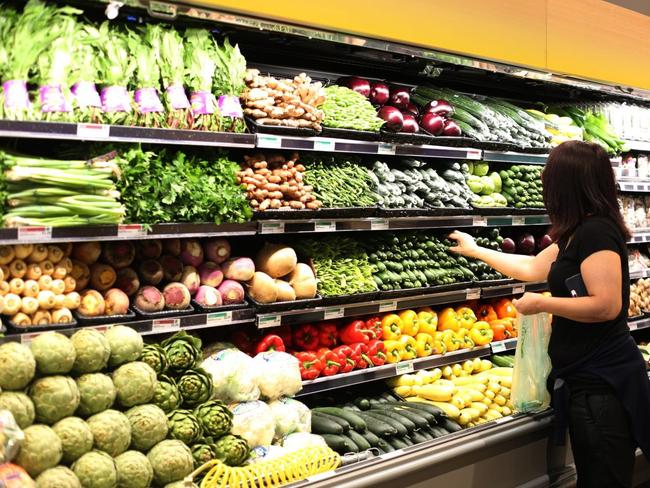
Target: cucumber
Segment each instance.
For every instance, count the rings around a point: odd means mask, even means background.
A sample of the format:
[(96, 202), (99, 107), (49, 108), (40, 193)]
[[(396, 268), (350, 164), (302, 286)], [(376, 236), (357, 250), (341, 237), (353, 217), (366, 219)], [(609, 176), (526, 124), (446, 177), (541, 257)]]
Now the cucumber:
[(376, 447), (378, 446), (380, 442), (380, 438), (376, 435), (368, 430), (365, 431), (360, 433), (370, 445)]
[(419, 429), (417, 432), (418, 435), (426, 440), (426, 441), (433, 440), (433, 436), (428, 432), (428, 428), (426, 429)]
[(509, 361), (505, 358), (501, 356), (495, 355), (491, 358), (492, 363), (499, 367), (510, 367)]
[(430, 430), (431, 431), (433, 436), (436, 438), (449, 434), (450, 432), (443, 428), (439, 427), (431, 427)]
[(351, 452), (359, 452), (357, 445), (349, 438), (345, 436), (341, 435), (325, 434), (321, 434), (321, 435), (329, 447), (340, 454), (345, 454)]
[(346, 403), (342, 405), (342, 409), (343, 408), (347, 410), (357, 412), (361, 410), (359, 407), (351, 403)]
[(358, 431), (362, 431), (366, 430), (366, 425), (362, 418), (356, 414), (350, 411), (341, 408), (333, 407), (319, 407), (312, 410), (319, 413), (323, 413), (338, 417), (343, 419), (348, 422), (353, 429)]
[(410, 420), (405, 416), (402, 415), (395, 410), (389, 409), (384, 408), (384, 409), (371, 410), (370, 413), (376, 412), (382, 415), (385, 415), (399, 422), (406, 428), (409, 433), (417, 428), (416, 424)]
[(362, 410), (368, 410), (370, 407), (370, 403), (368, 399), (362, 397), (358, 397), (353, 400), (353, 402), (356, 406)]
[(311, 419), (311, 429), (313, 433), (321, 435), (326, 434), (334, 435), (338, 435), (343, 434), (344, 431), (341, 425), (330, 418), (320, 415), (312, 414)]
[(408, 434), (408, 429), (400, 422), (390, 417), (376, 411), (368, 411), (368, 415), (373, 417), (388, 424), (394, 428), (397, 432), (397, 436), (403, 437)]
[(383, 451), (385, 453), (387, 453), (395, 451), (395, 450), (386, 440), (382, 439), (380, 439), (378, 444), (377, 447)]
[(373, 416), (369, 415), (367, 411), (360, 414), (360, 415), (366, 423), (368, 430), (372, 433), (380, 437), (388, 437), (392, 436), (397, 435), (397, 430), (390, 424)]
[[(416, 412), (409, 410), (405, 408), (394, 408), (394, 407), (390, 410), (404, 417), (410, 421), (415, 424), (416, 428), (425, 428), (429, 426), (429, 421), (421, 415)], [(434, 420), (435, 423), (435, 417)]]
[(462, 429), (462, 427), (457, 423), (452, 420), (445, 417), (442, 418), (438, 420), (439, 427), (440, 427), (448, 431), (449, 432), (456, 432)]
[(389, 438), (387, 442), (396, 450), (407, 448), (408, 446), (404, 441), (398, 438), (394, 437), (395, 438)]
[(434, 405), (427, 404), (423, 403), (413, 402), (407, 402), (408, 406), (414, 408), (418, 410), (423, 410), (430, 413), (436, 417), (436, 419), (445, 415), (442, 409)]
[(400, 440), (406, 444), (408, 446), (413, 446), (414, 444), (414, 443), (410, 438), (409, 436), (406, 436), (400, 439)]
[(371, 448), (371, 444), (361, 435), (354, 430), (350, 430), (347, 435), (357, 446), (359, 449), (359, 451), (363, 451), (367, 450)]
[(350, 424), (345, 420), (340, 417), (338, 417), (331, 415), (319, 412), (312, 412), (312, 418), (315, 416), (319, 418), (324, 418), (330, 421), (338, 424), (342, 429), (343, 433), (348, 432), (351, 428)]

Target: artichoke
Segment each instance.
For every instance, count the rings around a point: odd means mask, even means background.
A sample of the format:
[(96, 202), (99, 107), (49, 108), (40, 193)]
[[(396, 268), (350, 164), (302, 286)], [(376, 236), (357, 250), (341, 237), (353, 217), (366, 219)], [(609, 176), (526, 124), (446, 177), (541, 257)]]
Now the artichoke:
[(107, 366), (111, 351), (108, 341), (104, 335), (98, 331), (93, 329), (81, 329), (73, 334), (70, 339), (76, 352), (76, 358), (73, 365), (73, 372), (77, 374), (94, 373), (102, 370)]
[(168, 413), (180, 407), (182, 403), (182, 398), (175, 381), (170, 377), (162, 375), (158, 380), (151, 403), (152, 403), (160, 407), (164, 412)]
[(139, 358), (142, 352), (143, 344), (142, 337), (135, 330), (125, 326), (118, 325), (110, 328), (105, 332), (105, 337), (108, 342), (110, 349), (109, 366), (113, 368), (128, 362), (135, 361)]
[(111, 377), (101, 373), (90, 373), (83, 375), (76, 379), (76, 383), (80, 394), (80, 402), (76, 413), (83, 417), (87, 417), (111, 408), (115, 401), (117, 393)]
[(195, 408), (193, 412), (199, 421), (206, 436), (219, 437), (229, 432), (232, 427), (233, 414), (224, 404), (217, 400), (213, 400), (202, 404)]
[(31, 343), (31, 351), (35, 359), (38, 372), (43, 375), (62, 374), (68, 373), (72, 370), (76, 357), (75, 347), (69, 338), (57, 332), (50, 331), (37, 336)]
[(94, 444), (95, 448), (105, 452), (114, 457), (127, 450), (131, 442), (131, 428), (130, 423), (126, 415), (115, 410), (107, 410), (90, 417), (87, 421), (94, 438)]
[(201, 424), (193, 413), (188, 410), (179, 409), (167, 414), (169, 431), (168, 435), (170, 438), (182, 441), (189, 446), (201, 438), (203, 433)]
[(194, 468), (197, 469), (204, 464), (212, 460), (217, 458), (216, 450), (213, 445), (199, 443), (198, 444), (194, 444), (191, 448), (192, 455), (194, 460)]
[(125, 413), (131, 425), (131, 448), (145, 452), (159, 442), (163, 440), (167, 437), (168, 429), (168, 420), (164, 411), (157, 406), (152, 404), (146, 404), (133, 407)]
[(0, 393), (0, 410), (7, 410), (11, 412), (16, 422), (21, 429), (23, 429), (33, 424), (35, 417), (35, 409), (32, 401), (25, 393), (7, 391), (7, 392)]
[(75, 382), (72, 378), (65, 376), (49, 376), (37, 380), (33, 382), (29, 390), (29, 394), (34, 404), (36, 416), (36, 420), (41, 423), (51, 425), (63, 418), (73, 415), (79, 405), (80, 399), (79, 391)]
[(121, 366), (113, 372), (113, 381), (117, 391), (117, 399), (120, 404), (125, 407), (130, 407), (149, 402), (152, 398), (154, 394), (157, 381), (156, 373), (148, 364), (138, 361), (125, 364)]
[(117, 472), (114, 460), (111, 456), (104, 452), (94, 450), (85, 454), (72, 465), (72, 469), (82, 484), (83, 488), (117, 488)]
[(115, 462), (117, 473), (119, 488), (149, 488), (153, 478), (153, 469), (147, 457), (139, 451), (127, 451), (115, 458)]
[(205, 402), (211, 398), (212, 394), (212, 377), (203, 368), (196, 368), (185, 372), (177, 381), (177, 385), (185, 406), (192, 407)]
[(27, 427), (24, 431), (24, 439), (17, 457), (15, 459), (15, 463), (23, 467), (32, 478), (34, 478), (47, 469), (54, 467), (60, 462), (62, 455), (62, 445), (60, 440), (54, 431), (46, 425), (37, 424)]
[(36, 368), (36, 362), (30, 349), (26, 346), (17, 342), (10, 342), (0, 345), (0, 389), (5, 390), (23, 390), (30, 383), (34, 376)]
[(243, 437), (236, 435), (229, 434), (223, 436), (216, 441), (213, 445), (218, 459), (230, 466), (240, 466), (245, 462), (249, 455), (250, 449), (246, 441)]
[(51, 468), (44, 471), (36, 478), (36, 488), (83, 488), (79, 480), (73, 471), (66, 467), (62, 466), (56, 466), (58, 467)]
[(176, 440), (163, 440), (151, 449), (147, 455), (153, 469), (154, 475), (154, 481), (156, 485), (164, 485), (181, 480), (193, 471), (193, 459), (191, 451), (182, 441)]
[(141, 356), (139, 360), (149, 365), (156, 373), (158, 375), (164, 374), (168, 367), (168, 361), (164, 350), (159, 344), (146, 344), (143, 348)]
[(198, 365), (202, 358), (202, 343), (199, 338), (188, 334), (184, 331), (180, 331), (173, 336), (165, 340), (161, 343), (168, 360), (169, 370), (173, 373), (181, 373)]
[(90, 451), (93, 446), (93, 435), (88, 425), (81, 419), (77, 417), (67, 417), (56, 423), (52, 428), (61, 441), (63, 453), (62, 461), (66, 464), (71, 464), (84, 454)]

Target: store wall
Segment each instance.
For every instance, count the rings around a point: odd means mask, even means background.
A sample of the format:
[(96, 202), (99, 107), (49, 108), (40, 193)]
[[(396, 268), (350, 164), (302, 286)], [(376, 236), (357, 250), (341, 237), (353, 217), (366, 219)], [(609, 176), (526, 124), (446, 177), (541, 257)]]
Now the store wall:
[(295, 0), (197, 0), (198, 3), (265, 18), (422, 46), (568, 74), (611, 83), (650, 89), (650, 17), (632, 8), (639, 0), (476, 0), (451, 1), (447, 0), (334, 0), (299, 2)]

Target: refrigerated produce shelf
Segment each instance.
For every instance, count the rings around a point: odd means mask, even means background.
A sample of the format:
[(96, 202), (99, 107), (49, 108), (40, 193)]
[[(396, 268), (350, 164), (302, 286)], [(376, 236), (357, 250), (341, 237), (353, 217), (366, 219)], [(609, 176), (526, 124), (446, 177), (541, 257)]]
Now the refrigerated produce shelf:
[(650, 151), (650, 141), (627, 140), (625, 142), (630, 151)]
[(630, 280), (633, 280), (650, 277), (650, 268), (646, 269), (630, 271), (629, 276), (630, 276)]
[(650, 181), (641, 181), (633, 179), (625, 179), (619, 178), (618, 183), (619, 190), (623, 192), (650, 192)]
[(639, 330), (644, 329), (650, 328), (650, 317), (645, 317), (640, 319), (628, 321), (628, 326), (631, 331)]
[(482, 157), (483, 161), (523, 164), (537, 164), (541, 165), (545, 164), (549, 154), (534, 154), (522, 153), (506, 151), (507, 152), (499, 151), (491, 151), (485, 150)]
[(642, 243), (646, 243), (650, 242), (650, 229), (641, 229), (639, 230), (634, 230), (632, 237), (628, 242), (628, 244)]

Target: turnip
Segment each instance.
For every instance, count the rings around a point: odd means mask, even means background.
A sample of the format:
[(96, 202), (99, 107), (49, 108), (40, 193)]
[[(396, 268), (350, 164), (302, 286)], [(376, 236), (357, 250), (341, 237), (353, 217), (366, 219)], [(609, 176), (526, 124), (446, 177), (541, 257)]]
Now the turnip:
[(192, 266), (184, 266), (183, 271), (180, 282), (184, 284), (188, 289), (191, 295), (193, 295), (197, 292), (200, 285), (200, 278), (198, 273), (196, 269)]
[(231, 251), (231, 247), (228, 241), (222, 238), (212, 238), (214, 239), (209, 239), (204, 242), (204, 248), (206, 260), (212, 261), (218, 264), (222, 263), (230, 257)]
[(202, 306), (209, 307), (214, 307), (222, 305), (222, 297), (220, 292), (216, 288), (205, 285), (201, 285), (198, 290), (195, 297), (196, 302)]
[(255, 272), (255, 265), (252, 259), (245, 257), (240, 257), (236, 258), (232, 258), (222, 264), (222, 268), (225, 278), (242, 282), (250, 280), (253, 276)]
[(154, 259), (150, 259), (142, 262), (140, 265), (138, 270), (143, 283), (154, 285), (158, 285), (162, 280), (164, 276), (164, 272), (162, 267), (160, 263)]
[(90, 284), (94, 289), (102, 291), (106, 290), (113, 286), (116, 280), (116, 272), (111, 266), (99, 263), (94, 263), (90, 269)]
[(127, 295), (123, 291), (116, 288), (111, 288), (104, 294), (105, 306), (105, 315), (123, 315), (128, 313), (129, 299)]
[(204, 258), (203, 248), (197, 239), (185, 239), (181, 241), (181, 252), (180, 257), (183, 263), (183, 264), (195, 267), (196, 268), (203, 262)]
[(297, 262), (297, 256), (294, 250), (286, 245), (278, 244), (265, 243), (263, 247), (259, 252), (255, 260), (255, 269), (262, 272), (273, 278), (279, 278), (290, 273), (295, 269)]
[(116, 281), (115, 286), (124, 292), (129, 296), (133, 295), (137, 292), (140, 287), (140, 282), (137, 273), (131, 268), (123, 268), (117, 272), (117, 277)]
[(165, 302), (165, 307), (169, 309), (178, 310), (186, 309), (189, 305), (191, 298), (188, 288), (183, 284), (179, 282), (174, 282), (167, 284), (163, 290), (163, 295)]
[[(99, 259), (101, 252), (101, 246), (99, 242), (85, 242), (74, 244), (72, 252), (72, 258), (85, 264), (89, 265), (95, 263)], [(47, 248), (45, 251), (47, 257)]]
[(160, 257), (162, 253), (162, 244), (160, 240), (143, 240), (138, 243), (137, 250), (137, 256), (141, 259), (156, 259)]
[(162, 240), (163, 251), (168, 254), (175, 256), (179, 256), (181, 252), (181, 243), (180, 239), (176, 238), (172, 238), (170, 239), (166, 239)]
[[(82, 293), (78, 312), (82, 315), (91, 317), (96, 316), (104, 315), (105, 311), (105, 302), (103, 297), (97, 290), (87, 290)], [(39, 295), (39, 303), (41, 304), (41, 308), (46, 309), (41, 300), (41, 294), (52, 292), (42, 292)]]
[(296, 300), (296, 294), (294, 290), (291, 285), (287, 282), (282, 280), (276, 279), (275, 282), (277, 289), (277, 301), (292, 301)]
[[(225, 305), (241, 303), (244, 301), (244, 290), (241, 284), (233, 280), (224, 280), (218, 288), (218, 290), (222, 297), (223, 304)], [(276, 296), (277, 298), (277, 291)]]
[(135, 300), (135, 305), (143, 312), (151, 313), (163, 310), (165, 306), (165, 300), (163, 294), (155, 286), (146, 286), (138, 290)]
[(298, 263), (294, 271), (289, 275), (288, 280), (295, 292), (298, 299), (303, 299), (314, 298), (317, 293), (317, 281), (314, 275), (312, 268), (308, 265), (304, 263)]
[(164, 275), (164, 279), (167, 281), (178, 281), (181, 279), (183, 270), (183, 264), (181, 260), (177, 257), (170, 254), (164, 254), (160, 257), (159, 262), (162, 267)]
[(117, 269), (125, 268), (131, 265), (135, 257), (135, 246), (130, 241), (117, 241), (115, 242), (109, 242), (104, 245), (102, 256), (103, 261)]
[(200, 278), (201, 285), (206, 285), (210, 286), (215, 287), (219, 286), (223, 280), (224, 274), (221, 269), (219, 265), (215, 263), (210, 261), (206, 261), (199, 266), (198, 270)]
[[(257, 303), (272, 303), (278, 300), (278, 292), (277, 285), (274, 280), (268, 274), (258, 271), (255, 272), (253, 278), (248, 283), (248, 293)], [(230, 282), (228, 279), (226, 282)]]

